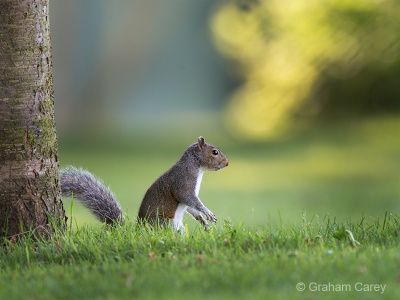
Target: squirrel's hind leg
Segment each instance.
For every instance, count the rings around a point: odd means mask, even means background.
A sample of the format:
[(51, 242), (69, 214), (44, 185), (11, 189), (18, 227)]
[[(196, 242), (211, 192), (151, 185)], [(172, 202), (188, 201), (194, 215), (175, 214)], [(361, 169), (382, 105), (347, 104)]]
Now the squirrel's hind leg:
[(177, 208), (175, 212), (174, 217), (171, 221), (172, 221), (172, 226), (175, 232), (176, 231), (180, 231), (183, 235), (185, 230), (183, 223), (183, 219), (184, 213), (188, 207), (186, 204), (180, 203)]

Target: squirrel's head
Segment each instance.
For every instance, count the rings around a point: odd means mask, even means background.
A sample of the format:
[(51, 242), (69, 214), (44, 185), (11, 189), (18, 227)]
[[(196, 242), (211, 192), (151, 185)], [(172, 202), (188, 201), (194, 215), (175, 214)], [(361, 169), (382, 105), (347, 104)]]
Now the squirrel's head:
[(213, 145), (206, 143), (203, 137), (201, 135), (198, 139), (198, 142), (192, 145), (195, 149), (197, 155), (200, 160), (201, 167), (207, 170), (212, 171), (216, 171), (228, 166), (229, 162), (227, 158), (218, 148)]

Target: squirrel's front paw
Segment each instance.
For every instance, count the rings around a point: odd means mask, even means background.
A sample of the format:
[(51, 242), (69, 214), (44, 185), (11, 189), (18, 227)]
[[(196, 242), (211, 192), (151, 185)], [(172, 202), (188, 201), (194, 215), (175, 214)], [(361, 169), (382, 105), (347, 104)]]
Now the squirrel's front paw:
[(215, 216), (209, 209), (205, 208), (205, 210), (203, 212), (207, 219), (208, 220), (215, 223), (217, 220)]
[(196, 216), (196, 220), (200, 222), (204, 227), (207, 232), (209, 230), (209, 226), (208, 223), (200, 213), (198, 214), (200, 215)]

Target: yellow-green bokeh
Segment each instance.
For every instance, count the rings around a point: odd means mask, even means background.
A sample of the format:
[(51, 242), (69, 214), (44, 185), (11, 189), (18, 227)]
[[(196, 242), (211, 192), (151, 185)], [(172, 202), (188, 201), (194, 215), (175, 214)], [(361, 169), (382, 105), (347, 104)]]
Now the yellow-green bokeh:
[(227, 2), (219, 7), (211, 20), (211, 27), (215, 43), (220, 52), (235, 63), (235, 71), (244, 83), (232, 95), (227, 108), (226, 117), (228, 127), (246, 137), (256, 139), (265, 139), (279, 135), (292, 126), (298, 114), (314, 115), (321, 111), (321, 101), (316, 100), (314, 93), (322, 73), (340, 79), (354, 77), (365, 67), (384, 68), (399, 61), (400, 46), (398, 34), (400, 27), (400, 9), (395, 1), (360, 0), (288, 1), (271, 0), (267, 1), (255, 1), (246, 9), (241, 8), (236, 2)]

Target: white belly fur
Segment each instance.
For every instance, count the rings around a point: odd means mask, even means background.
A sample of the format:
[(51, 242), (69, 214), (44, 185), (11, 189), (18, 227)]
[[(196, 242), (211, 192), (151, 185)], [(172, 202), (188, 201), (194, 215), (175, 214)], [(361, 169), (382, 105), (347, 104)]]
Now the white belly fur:
[(176, 209), (174, 217), (172, 221), (172, 224), (174, 231), (182, 230), (184, 229), (183, 224), (183, 217), (185, 212), (187, 208), (187, 205), (180, 203)]
[(203, 175), (205, 171), (206, 170), (200, 169), (199, 172), (196, 183), (195, 191), (195, 195), (198, 197), (200, 189), (200, 187)]
[[(184, 230), (183, 221), (183, 217), (186, 210), (188, 206), (182, 203), (180, 203), (176, 209), (174, 217), (172, 221), (172, 224), (174, 231)], [(195, 195), (198, 197), (200, 189), (201, 182), (202, 180), (203, 174), (205, 170), (201, 169), (200, 168), (196, 183), (195, 190)]]

